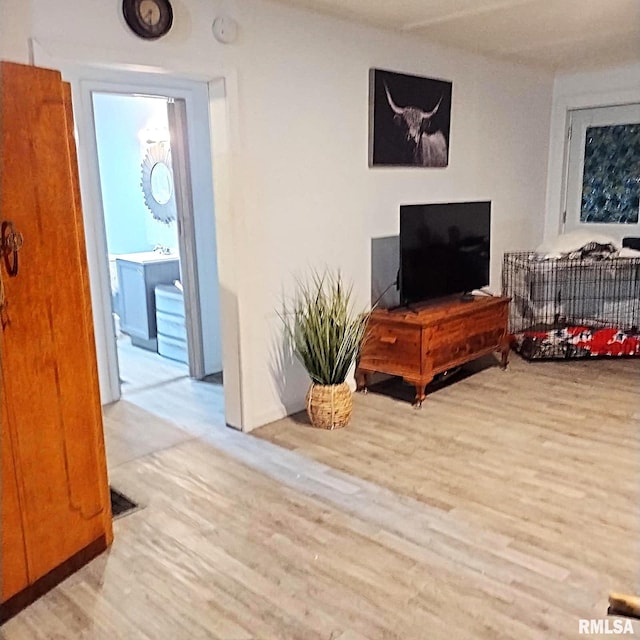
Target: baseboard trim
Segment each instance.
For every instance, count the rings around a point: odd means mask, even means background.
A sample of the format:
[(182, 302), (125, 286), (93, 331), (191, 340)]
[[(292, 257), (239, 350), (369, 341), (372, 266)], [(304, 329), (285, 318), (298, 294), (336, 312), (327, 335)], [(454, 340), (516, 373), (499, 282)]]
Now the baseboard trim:
[(0, 625), (14, 616), (61, 582), (97, 556), (107, 549), (106, 535), (102, 535), (97, 539), (32, 584), (10, 598), (0, 605)]

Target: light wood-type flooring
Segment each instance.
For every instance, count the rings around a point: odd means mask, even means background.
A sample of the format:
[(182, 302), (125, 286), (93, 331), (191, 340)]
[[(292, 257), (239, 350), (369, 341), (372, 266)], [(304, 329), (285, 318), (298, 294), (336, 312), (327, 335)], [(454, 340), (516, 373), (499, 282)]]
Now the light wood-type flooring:
[(121, 391), (124, 396), (136, 391), (152, 389), (172, 381), (188, 378), (189, 374), (189, 365), (165, 357), (156, 352), (132, 345), (129, 335), (121, 334), (117, 340), (117, 346), (119, 370), (121, 385)]
[(123, 400), (104, 407), (107, 455), (110, 468), (186, 441), (205, 433), (215, 426), (224, 427), (224, 400), (221, 374), (213, 374), (204, 381), (189, 379), (187, 365), (161, 356), (156, 353), (132, 345), (128, 336), (122, 334), (118, 339), (118, 354), (122, 396)]
[(352, 640), (373, 639), (580, 639), (578, 619), (605, 617), (608, 590), (638, 592), (640, 524), (640, 360), (542, 363), (528, 364), (515, 357), (508, 372), (491, 367), (438, 389), (418, 412), (399, 399), (374, 393), (356, 396), (353, 423), (341, 432), (318, 432), (297, 415), (247, 435), (226, 428), (218, 421), (171, 444), (173, 424), (126, 402), (106, 416), (108, 449), (112, 431), (145, 429), (158, 420), (169, 434), (166, 448), (111, 465), (111, 484), (142, 503), (144, 508), (115, 522), (115, 542), (111, 549), (5, 625), (0, 632), (4, 640), (83, 639), (99, 640), (284, 639)]

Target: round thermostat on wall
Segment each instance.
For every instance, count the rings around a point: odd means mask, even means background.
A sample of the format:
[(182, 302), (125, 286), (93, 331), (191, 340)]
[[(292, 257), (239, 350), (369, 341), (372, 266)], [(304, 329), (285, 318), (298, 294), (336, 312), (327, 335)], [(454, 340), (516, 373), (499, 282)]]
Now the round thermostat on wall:
[(219, 16), (214, 19), (212, 26), (212, 31), (216, 40), (224, 44), (228, 44), (233, 43), (237, 39), (238, 25), (234, 19), (226, 16)]

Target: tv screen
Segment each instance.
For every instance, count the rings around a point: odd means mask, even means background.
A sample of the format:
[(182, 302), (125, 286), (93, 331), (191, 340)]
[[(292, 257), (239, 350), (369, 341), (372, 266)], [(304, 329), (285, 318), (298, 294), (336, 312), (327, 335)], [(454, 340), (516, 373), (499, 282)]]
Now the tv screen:
[(404, 305), (436, 298), (469, 292), (489, 284), (490, 252), (490, 223), (491, 201), (440, 204), (402, 205), (400, 209), (400, 265), (399, 276), (400, 302)]

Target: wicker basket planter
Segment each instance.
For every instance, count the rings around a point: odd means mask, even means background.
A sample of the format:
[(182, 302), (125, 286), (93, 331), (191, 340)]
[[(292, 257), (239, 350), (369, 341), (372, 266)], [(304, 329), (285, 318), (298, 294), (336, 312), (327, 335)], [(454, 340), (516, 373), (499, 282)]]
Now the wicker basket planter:
[(321, 385), (312, 383), (307, 393), (306, 400), (307, 413), (313, 427), (332, 430), (344, 427), (348, 424), (352, 413), (353, 405), (352, 393), (347, 382), (334, 385)]
[(330, 430), (345, 427), (350, 419), (353, 408), (352, 392), (345, 381), (357, 355), (364, 337), (370, 312), (366, 311), (358, 312), (352, 307), (352, 286), (343, 282), (339, 271), (328, 271), (321, 272), (312, 271), (309, 278), (297, 281), (296, 291), (290, 300), (286, 300), (280, 314), (285, 330), (285, 347), (289, 354), (291, 349), (313, 381), (306, 397), (307, 414), (314, 427)]

